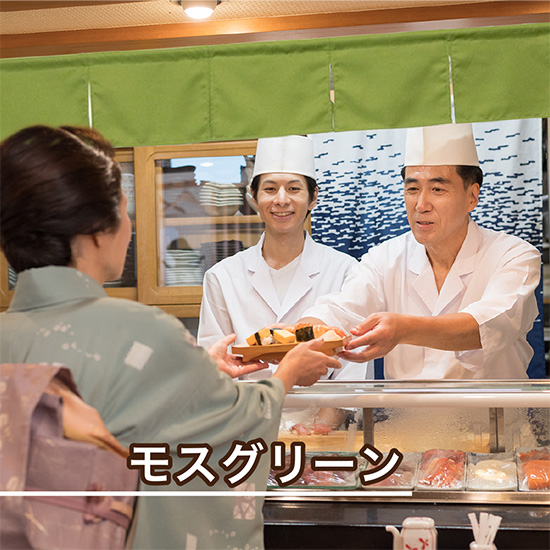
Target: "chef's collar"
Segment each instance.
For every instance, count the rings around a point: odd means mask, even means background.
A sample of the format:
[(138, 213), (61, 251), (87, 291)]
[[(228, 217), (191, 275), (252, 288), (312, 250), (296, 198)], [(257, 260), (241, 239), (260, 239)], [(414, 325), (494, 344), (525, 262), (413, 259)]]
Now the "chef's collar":
[[(321, 269), (320, 261), (314, 247), (315, 243), (308, 231), (304, 230), (305, 238), (304, 247), (302, 251), (300, 264), (309, 276), (319, 273)], [(254, 272), (258, 271), (262, 262), (265, 262), (262, 253), (262, 248), (265, 237), (265, 231), (261, 236), (257, 246), (248, 250), (256, 250), (255, 256), (252, 261), (248, 262), (246, 268)]]
[[(479, 227), (470, 217), (468, 223), (467, 234), (455, 259), (452, 266), (457, 265), (461, 275), (471, 272), (473, 270), (475, 261), (475, 251), (478, 249), (481, 238)], [(413, 236), (413, 245), (414, 247), (409, 265), (409, 270), (414, 273), (419, 274), (429, 265), (429, 261), (425, 246), (417, 242)]]

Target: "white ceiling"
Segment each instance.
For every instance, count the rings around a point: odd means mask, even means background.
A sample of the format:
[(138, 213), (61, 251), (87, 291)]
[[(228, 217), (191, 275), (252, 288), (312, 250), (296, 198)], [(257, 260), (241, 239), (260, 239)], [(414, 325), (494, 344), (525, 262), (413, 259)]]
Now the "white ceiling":
[[(99, 2), (94, 5), (83, 1), (81, 6), (76, 2), (28, 2), (21, 0), (17, 2), (0, 2), (0, 34), (26, 34), (30, 33), (142, 26), (195, 22), (184, 13), (182, 8), (171, 0), (145, 0), (137, 1)], [(439, 6), (485, 2), (489, 1), (497, 2), (502, 0), (223, 0), (208, 21), (222, 21), (242, 19), (308, 15), (414, 7)], [(55, 5), (44, 9), (44, 5)]]

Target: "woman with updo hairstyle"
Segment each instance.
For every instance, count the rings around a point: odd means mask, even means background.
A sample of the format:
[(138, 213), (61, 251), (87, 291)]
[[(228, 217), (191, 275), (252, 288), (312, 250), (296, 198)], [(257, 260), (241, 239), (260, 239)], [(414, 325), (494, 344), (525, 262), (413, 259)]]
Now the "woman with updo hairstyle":
[[(209, 451), (208, 467), (213, 473), (213, 483), (198, 475), (185, 482), (184, 491), (231, 490), (224, 479), (228, 472), (219, 464), (237, 441), (261, 441), (266, 448), (276, 439), (284, 395), (294, 384), (311, 385), (331, 368), (338, 368), (339, 361), (318, 351), (323, 342), (316, 340), (299, 345), (282, 359), (275, 377), (252, 384), (236, 384), (231, 378), (266, 366), (243, 363), (226, 351), (235, 335), (222, 339), (205, 352), (180, 321), (157, 308), (127, 300), (108, 297), (101, 285), (121, 277), (131, 233), (131, 222), (126, 211), (126, 198), (120, 186), (121, 177), (112, 146), (97, 131), (87, 128), (34, 126), (16, 132), (0, 144), (0, 244), (9, 263), (19, 275), (10, 308), (0, 315), (0, 362), (5, 363), (59, 363), (70, 369), (82, 398), (98, 411), (109, 430), (123, 446), (161, 444), (166, 450), (166, 480), (160, 482), (162, 490), (182, 490), (177, 478), (189, 465), (189, 459), (178, 454), (178, 445), (200, 445)], [(231, 547), (263, 547), (262, 496), (241, 497), (141, 498), (134, 540), (135, 548), (223, 548), (228, 544), (226, 533), (231, 533)], [(266, 489), (270, 452), (266, 452), (245, 484), (248, 489), (260, 492)], [(142, 491), (154, 488), (142, 474)], [(236, 517), (238, 508), (256, 510)]]
[(76, 235), (91, 234), (101, 231), (116, 230), (120, 224), (121, 176), (118, 164), (113, 160), (114, 150), (102, 136), (92, 129), (69, 127), (55, 129), (43, 126), (25, 129), (5, 141), (2, 145), (0, 162), (2, 167), (1, 192), (2, 198), (0, 216), (2, 223), (1, 244), (9, 263), (16, 272), (31, 268), (51, 265), (66, 266), (71, 264), (73, 257), (71, 246), (72, 240)]

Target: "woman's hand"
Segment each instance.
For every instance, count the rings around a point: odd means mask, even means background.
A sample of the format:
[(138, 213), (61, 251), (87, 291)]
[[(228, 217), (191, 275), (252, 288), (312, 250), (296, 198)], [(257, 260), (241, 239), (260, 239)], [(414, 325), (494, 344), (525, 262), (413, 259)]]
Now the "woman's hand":
[(236, 334), (232, 334), (225, 337), (211, 346), (208, 351), (210, 355), (216, 362), (220, 371), (227, 373), (233, 378), (259, 371), (268, 367), (268, 364), (260, 361), (254, 362), (243, 362), (241, 358), (228, 352), (228, 348), (236, 339)]
[(336, 357), (327, 355), (319, 350), (323, 347), (324, 342), (321, 338), (303, 342), (299, 344), (286, 354), (280, 362), (274, 377), (281, 378), (285, 386), (286, 391), (289, 391), (294, 385), (309, 386), (318, 381), (320, 377), (326, 374), (330, 368), (339, 368), (342, 366)]

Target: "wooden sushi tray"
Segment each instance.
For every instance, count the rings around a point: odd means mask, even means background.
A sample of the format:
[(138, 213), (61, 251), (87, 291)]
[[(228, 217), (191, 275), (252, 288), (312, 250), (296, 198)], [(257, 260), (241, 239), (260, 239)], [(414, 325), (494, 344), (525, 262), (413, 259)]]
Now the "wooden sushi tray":
[[(267, 362), (280, 360), (291, 350), (299, 344), (299, 342), (294, 343), (284, 344), (252, 345), (254, 346), (244, 345), (232, 346), (232, 354), (241, 356), (244, 362), (259, 360)], [(351, 340), (351, 336), (347, 336), (337, 340), (325, 341), (319, 350), (329, 356), (337, 353)]]

